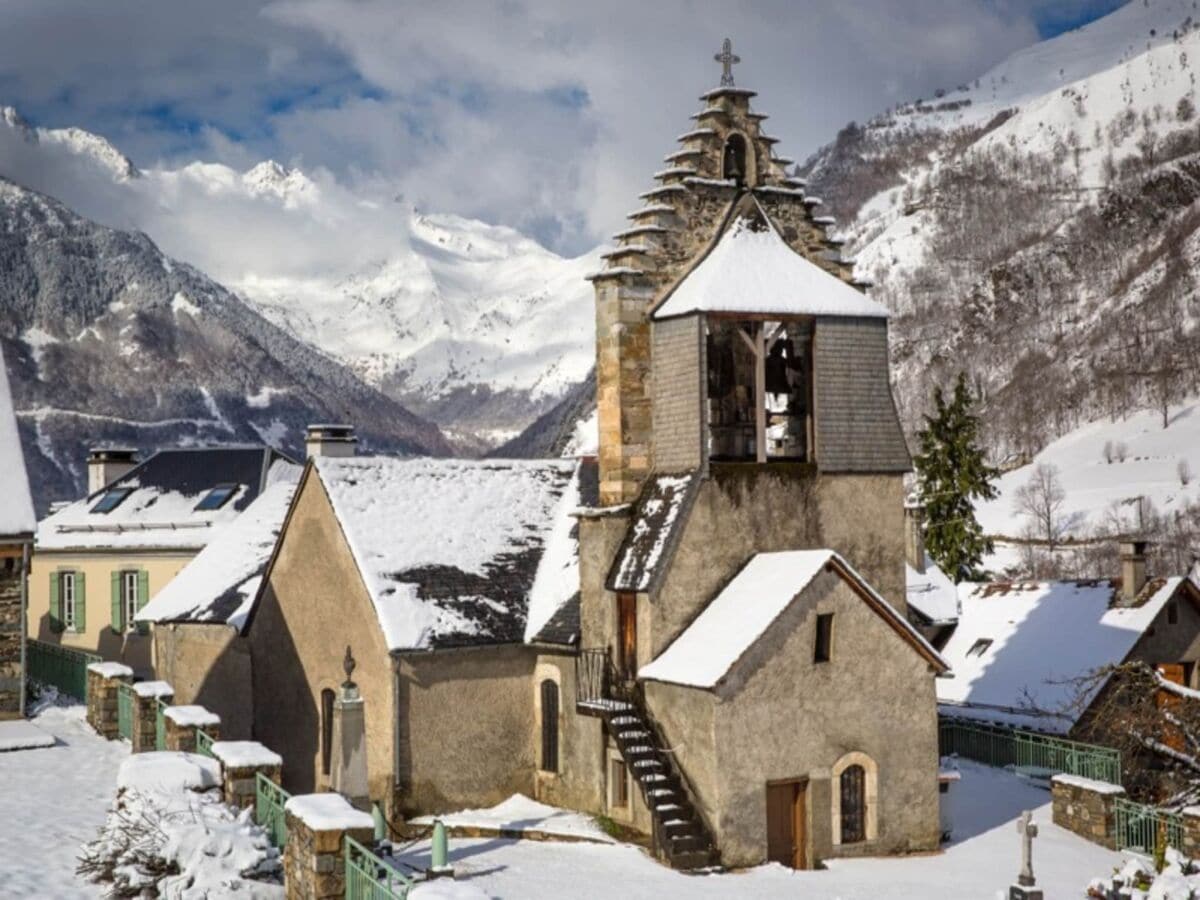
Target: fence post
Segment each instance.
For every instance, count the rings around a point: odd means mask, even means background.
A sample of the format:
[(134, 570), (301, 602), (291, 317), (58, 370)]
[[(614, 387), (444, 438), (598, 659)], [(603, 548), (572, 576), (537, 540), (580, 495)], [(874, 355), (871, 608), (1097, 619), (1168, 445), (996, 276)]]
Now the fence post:
[(285, 888), (288, 900), (340, 900), (344, 897), (346, 884), (343, 839), (347, 836), (369, 845), (373, 838), (374, 825), (371, 815), (353, 807), (340, 795), (333, 792), (293, 796), (284, 804), (288, 837), (284, 853)]
[(257, 792), (257, 775), (261, 774), (276, 785), (281, 783), (282, 757), (258, 742), (250, 741), (214, 741), (211, 749), (213, 757), (219, 761), (222, 768), (224, 801), (229, 806), (241, 809), (255, 807)]
[(132, 687), (134, 696), (131, 744), (133, 753), (149, 752), (158, 749), (157, 738), (158, 701), (169, 704), (173, 697), (173, 687), (165, 681), (148, 681), (135, 683)]
[(97, 662), (87, 666), (87, 723), (100, 735), (109, 739), (115, 739), (119, 736), (117, 691), (120, 684), (131, 682), (134, 671), (128, 666), (115, 662)]
[(165, 749), (173, 751), (197, 752), (197, 731), (203, 730), (214, 739), (219, 738), (220, 717), (201, 706), (194, 705), (168, 706), (163, 714), (165, 727)]

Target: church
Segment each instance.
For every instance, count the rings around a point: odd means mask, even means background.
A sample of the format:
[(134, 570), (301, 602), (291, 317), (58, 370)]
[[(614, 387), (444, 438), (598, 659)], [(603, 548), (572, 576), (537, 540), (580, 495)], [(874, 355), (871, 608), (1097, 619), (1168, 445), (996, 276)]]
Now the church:
[[(933, 851), (939, 844), (937, 679), (949, 666), (907, 619), (903, 477), (912, 467), (889, 384), (888, 313), (855, 280), (823, 217), (751, 104), (755, 92), (734, 85), (727, 42), (720, 85), (708, 93), (594, 276), (598, 428), (597, 454), (573, 461), (476, 461), (380, 458), (341, 452), (309, 458), (233, 640), (250, 659), (252, 691), (242, 691), (250, 735), (284, 755), (284, 785), (294, 791), (333, 789), (334, 712), (346, 657), (353, 656), (365, 722), (368, 786), (356, 802), (377, 807), (396, 830), (413, 816), (498, 803), (516, 792), (611, 819), (645, 835), (660, 860), (679, 868), (755, 865), (770, 860), (801, 869), (835, 857)], [(175, 641), (191, 627), (176, 610)]]

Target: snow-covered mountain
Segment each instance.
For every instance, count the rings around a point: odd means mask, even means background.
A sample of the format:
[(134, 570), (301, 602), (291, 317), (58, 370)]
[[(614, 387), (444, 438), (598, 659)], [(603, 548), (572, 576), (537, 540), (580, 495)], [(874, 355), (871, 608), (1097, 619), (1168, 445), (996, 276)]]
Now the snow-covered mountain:
[(598, 267), (598, 254), (565, 260), (513, 230), (466, 219), (418, 213), (380, 182), (344, 185), (322, 170), (307, 172), (266, 161), (241, 172), (224, 165), (197, 162), (178, 168), (138, 168), (103, 138), (77, 129), (35, 129), (7, 108), (0, 111), (0, 174), (53, 196), (101, 223), (144, 231), (170, 255), (187, 260), (239, 294), (271, 321), (354, 370), (363, 378), (455, 434), (470, 448), (496, 444), (518, 432), (585, 378), (592, 362), (594, 318), (590, 286), (582, 276)]
[(966, 370), (985, 399), (985, 416), (997, 454), (1030, 453), (1089, 419), (1173, 401), (1200, 386), (1200, 313), (1193, 276), (1200, 253), (1200, 130), (1197, 118), (1196, 73), (1200, 63), (1200, 14), (1192, 0), (1136, 0), (1094, 23), (1024, 50), (969, 83), (893, 109), (863, 125), (851, 124), (803, 166), (812, 187), (842, 223), (862, 275), (875, 281), (874, 295), (894, 309), (893, 342), (902, 412), (909, 428), (918, 426), (932, 387)]
[(446, 454), (451, 450), (439, 430), (353, 375), (349, 370), (266, 321), (235, 295), (190, 266), (170, 259), (143, 234), (107, 228), (80, 216), (53, 199), (0, 177), (0, 336), (36, 502), (43, 512), (51, 501), (77, 497), (85, 484), (86, 448), (113, 441), (146, 450), (168, 445), (265, 442), (301, 455), (304, 425), (316, 421), (349, 421), (357, 423), (364, 446), (399, 452)]

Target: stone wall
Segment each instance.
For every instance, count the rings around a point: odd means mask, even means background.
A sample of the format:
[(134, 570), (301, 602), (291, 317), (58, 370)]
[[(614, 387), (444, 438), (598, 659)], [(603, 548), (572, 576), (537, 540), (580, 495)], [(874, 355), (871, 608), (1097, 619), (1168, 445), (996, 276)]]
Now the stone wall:
[(0, 549), (0, 587), (0, 719), (19, 716), (23, 707), (22, 698), (24, 687), (22, 663), (22, 587), (24, 580), (23, 560), (20, 556), (8, 555), (22, 552), (22, 546)]
[(171, 751), (195, 752), (197, 744), (196, 731), (202, 730), (215, 741), (221, 738), (219, 717), (214, 715), (203, 720), (202, 724), (189, 717), (176, 719), (172, 714), (172, 710), (185, 709), (200, 709), (196, 707), (169, 707), (164, 714), (165, 724), (165, 749)]
[(1115, 820), (1114, 799), (1125, 796), (1125, 790), (1117, 785), (1069, 775), (1057, 775), (1052, 778), (1052, 819), (1054, 823), (1092, 842), (1115, 850)]
[(705, 336), (703, 321), (694, 315), (652, 324), (653, 348), (653, 452), (655, 469), (661, 472), (684, 471), (702, 466), (705, 443), (704, 429), (706, 388)]
[(87, 671), (87, 721), (98, 734), (109, 739), (119, 738), (118, 719), (118, 685), (132, 680), (132, 669), (119, 663), (108, 662), (90, 664)]
[[(285, 811), (288, 838), (284, 852), (284, 871), (287, 900), (342, 900), (345, 894), (345, 868), (343, 840), (348, 835), (368, 847), (373, 840), (373, 825), (370, 815), (355, 810), (338, 795), (334, 794), (296, 796), (288, 801)], [(321, 816), (306, 816), (309, 806), (319, 811)]]

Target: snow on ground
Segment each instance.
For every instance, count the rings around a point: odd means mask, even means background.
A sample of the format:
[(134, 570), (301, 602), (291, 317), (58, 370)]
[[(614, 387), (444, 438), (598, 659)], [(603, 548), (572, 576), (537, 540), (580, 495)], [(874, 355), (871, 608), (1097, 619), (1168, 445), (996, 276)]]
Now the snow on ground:
[(56, 739), (53, 735), (24, 720), (0, 721), (0, 751), (14, 751), (42, 747), (54, 746)]
[[(1104, 523), (1111, 513), (1117, 513), (1127, 526), (1136, 523), (1138, 496), (1147, 498), (1159, 514), (1169, 513), (1187, 502), (1200, 503), (1200, 397), (1169, 408), (1167, 428), (1163, 429), (1161, 411), (1142, 410), (1115, 422), (1104, 420), (1089, 423), (1054, 441), (1033, 458), (1033, 464), (1008, 472), (998, 482), (999, 497), (978, 506), (976, 515), (987, 534), (1020, 536), (1027, 519), (1014, 509), (1016, 493), (1032, 477), (1034, 464), (1055, 465), (1067, 498), (1061, 512), (1070, 534), (1081, 534)], [(1182, 464), (1189, 471), (1188, 483), (1184, 485), (1180, 470)], [(1109, 463), (1105, 456), (1105, 445), (1112, 445), (1113, 459)], [(1010, 555), (999, 549), (997, 556), (1005, 563)], [(995, 567), (998, 559), (988, 559), (987, 565)]]
[[(659, 900), (670, 897), (722, 900), (739, 897), (821, 900), (919, 900), (936, 897), (957, 900), (996, 900), (1017, 874), (1021, 853), (1014, 821), (1023, 809), (1032, 809), (1041, 832), (1034, 845), (1034, 871), (1048, 899), (1081, 898), (1090, 879), (1111, 873), (1123, 856), (1089, 843), (1050, 823), (1049, 793), (1007, 772), (961, 761), (962, 780), (949, 789), (955, 837), (945, 852), (897, 858), (830, 861), (828, 870), (797, 872), (775, 865), (724, 874), (686, 875), (651, 860), (642, 850), (625, 844), (555, 843), (501, 839), (450, 839), (450, 858), (459, 884), (477, 887), (490, 897), (553, 900), (568, 896), (582, 900), (619, 896), (624, 900)], [(425, 841), (401, 858), (422, 870), (430, 864), (430, 847)]]
[(0, 895), (15, 897), (98, 897), (99, 888), (77, 880), (74, 874), (79, 846), (95, 837), (115, 794), (117, 769), (129, 755), (128, 743), (100, 739), (84, 722), (85, 707), (81, 704), (44, 709), (32, 722), (58, 740), (55, 746), (0, 754), (0, 842)]
[(449, 827), (462, 827), (511, 831), (529, 831), (587, 839), (602, 843), (614, 843), (613, 839), (598, 827), (592, 816), (547, 805), (517, 793), (493, 808), (465, 810), (447, 815), (421, 817), (413, 820), (413, 825), (432, 825), (436, 817)]

